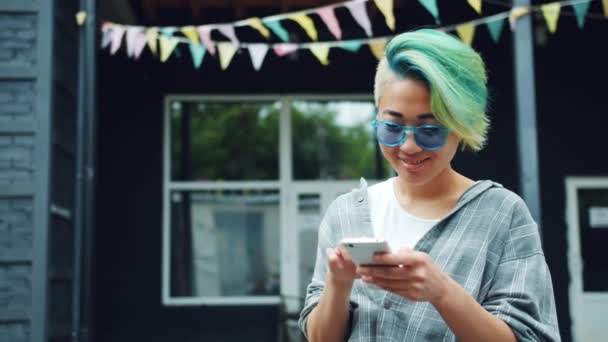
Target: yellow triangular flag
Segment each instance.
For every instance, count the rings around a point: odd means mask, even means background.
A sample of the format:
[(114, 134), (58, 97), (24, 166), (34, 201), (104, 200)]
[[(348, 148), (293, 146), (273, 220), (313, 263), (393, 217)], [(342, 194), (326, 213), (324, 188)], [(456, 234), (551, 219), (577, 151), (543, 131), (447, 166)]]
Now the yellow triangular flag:
[(370, 40), (368, 44), (370, 49), (372, 53), (376, 58), (378, 61), (382, 58), (387, 43), (387, 39), (377, 39), (373, 40)]
[(289, 17), (289, 19), (296, 21), (305, 31), (310, 38), (314, 41), (318, 40), (317, 32), (313, 22), (311, 18), (309, 17), (304, 13), (298, 13)]
[(186, 26), (181, 28), (181, 32), (193, 43), (195, 44), (199, 44), (200, 43), (197, 29), (193, 26)]
[(168, 37), (164, 35), (159, 36), (160, 44), (160, 58), (161, 62), (166, 62), (177, 45), (179, 41), (176, 37)]
[(263, 25), (263, 23), (260, 18), (255, 17), (251, 18), (250, 18), (246, 21), (248, 25), (260, 32), (264, 37), (268, 39), (270, 36), (270, 32), (267, 27)]
[(158, 32), (158, 28), (155, 27), (151, 27), (146, 30), (147, 41), (149, 46), (152, 53), (156, 55), (157, 53), (157, 44)]
[(86, 20), (87, 16), (87, 12), (85, 11), (79, 11), (78, 13), (77, 11), (76, 18), (77, 23), (79, 26), (83, 26)]
[(231, 43), (219, 43), (217, 46), (219, 51), (220, 63), (222, 70), (225, 70), (229, 65), (231, 61), (237, 50), (236, 46)]
[(310, 47), (311, 52), (315, 55), (322, 65), (328, 65), (329, 63), (328, 59), (329, 49), (329, 44), (320, 43), (318, 44), (312, 44)]
[(549, 3), (541, 6), (541, 10), (545, 19), (547, 23), (548, 28), (551, 33), (555, 32), (557, 28), (557, 20), (558, 22), (561, 7), (561, 3)]
[(471, 45), (474, 37), (475, 29), (475, 24), (471, 23), (467, 23), (456, 26), (456, 30), (458, 35), (463, 42), (468, 45)]
[(514, 8), (510, 10), (509, 17), (509, 21), (512, 32), (515, 28), (517, 18), (518, 19), (521, 17), (530, 13), (530, 8), (522, 6), (518, 6), (520, 7), (514, 7)]
[(482, 1), (480, 0), (467, 0), (467, 1), (472, 8), (479, 14), (481, 14)]
[(379, 10), (381, 11), (385, 18), (386, 23), (389, 28), (394, 31), (395, 29), (394, 3), (394, 1), (392, 0), (375, 0), (375, 3)]

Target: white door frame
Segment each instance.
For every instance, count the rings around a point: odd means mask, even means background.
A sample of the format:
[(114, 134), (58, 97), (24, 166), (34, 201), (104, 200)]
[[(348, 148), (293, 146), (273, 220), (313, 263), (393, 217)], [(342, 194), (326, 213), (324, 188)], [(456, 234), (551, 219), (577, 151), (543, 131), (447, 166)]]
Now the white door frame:
[(566, 177), (565, 181), (566, 191), (566, 202), (568, 250), (568, 260), (570, 280), (569, 289), (570, 314), (572, 322), (572, 333), (574, 341), (597, 342), (604, 341), (608, 333), (608, 326), (606, 322), (606, 313), (608, 309), (608, 292), (601, 293), (595, 292), (583, 292), (583, 266), (581, 250), (578, 202), (578, 189), (608, 189), (608, 177)]

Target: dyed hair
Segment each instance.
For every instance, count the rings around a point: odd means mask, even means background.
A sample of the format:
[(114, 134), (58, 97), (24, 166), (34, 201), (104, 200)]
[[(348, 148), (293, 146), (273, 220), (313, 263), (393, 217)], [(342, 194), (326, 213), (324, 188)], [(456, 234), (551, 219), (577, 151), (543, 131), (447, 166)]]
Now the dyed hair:
[(385, 54), (380, 61), (376, 73), (374, 88), (375, 100), (377, 107), (386, 86), (394, 81), (402, 79), (414, 79), (423, 82), (428, 88), (430, 95), (430, 105), (433, 115), (439, 122), (448, 127), (462, 139), (463, 148), (467, 147), (475, 151), (481, 150), (485, 144), (489, 121), (486, 115), (487, 97), (487, 79), (485, 66), (481, 56), (470, 47), (451, 35), (433, 29), (422, 29), (401, 34), (393, 38), (386, 47)]

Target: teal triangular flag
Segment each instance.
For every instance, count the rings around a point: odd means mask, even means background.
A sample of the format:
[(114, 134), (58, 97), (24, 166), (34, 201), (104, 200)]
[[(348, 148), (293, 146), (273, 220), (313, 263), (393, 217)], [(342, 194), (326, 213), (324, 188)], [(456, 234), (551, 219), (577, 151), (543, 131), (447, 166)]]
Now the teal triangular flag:
[(289, 35), (287, 31), (283, 28), (279, 20), (275, 20), (273, 21), (263, 21), (264, 24), (272, 30), (274, 34), (276, 34), (282, 41), (287, 42), (289, 41)]
[(161, 28), (160, 31), (162, 34), (168, 37), (172, 37), (175, 32), (176, 32), (176, 28), (174, 27), (163, 27), (165, 28)]
[(492, 38), (495, 43), (500, 39), (501, 32), (504, 25), (505, 18), (500, 18), (502, 19), (491, 21), (486, 23), (486, 25), (490, 34)]
[(440, 23), (438, 9), (436, 0), (418, 0), (422, 6), (424, 6), (432, 15), (435, 19), (436, 23), (438, 24)]
[(345, 41), (347, 42), (340, 43), (339, 47), (345, 50), (352, 52), (356, 52), (361, 48), (362, 44), (362, 42), (360, 41)]
[(189, 45), (191, 54), (192, 56), (193, 63), (196, 69), (200, 68), (202, 62), (206, 52), (206, 50), (203, 45), (199, 44), (196, 44), (191, 42)]
[(577, 3), (572, 5), (576, 14), (577, 23), (579, 28), (583, 28), (585, 22), (585, 18), (589, 7), (590, 2), (586, 0), (586, 2)]

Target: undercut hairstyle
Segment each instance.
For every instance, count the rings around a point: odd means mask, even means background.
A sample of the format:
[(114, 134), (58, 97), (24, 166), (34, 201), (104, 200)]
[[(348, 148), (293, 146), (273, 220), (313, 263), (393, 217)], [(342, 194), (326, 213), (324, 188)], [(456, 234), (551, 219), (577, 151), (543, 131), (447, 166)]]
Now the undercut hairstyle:
[(489, 122), (486, 112), (488, 98), (486, 69), (482, 58), (476, 51), (453, 36), (440, 31), (429, 29), (421, 29), (397, 35), (388, 43), (384, 55), (379, 62), (375, 78), (374, 91), (375, 102), (377, 107), (386, 86), (392, 82), (402, 79), (415, 79), (425, 84), (430, 94), (430, 105), (433, 115), (439, 122), (452, 130), (462, 140), (463, 148), (469, 148), (474, 151), (480, 151), (485, 145)]

